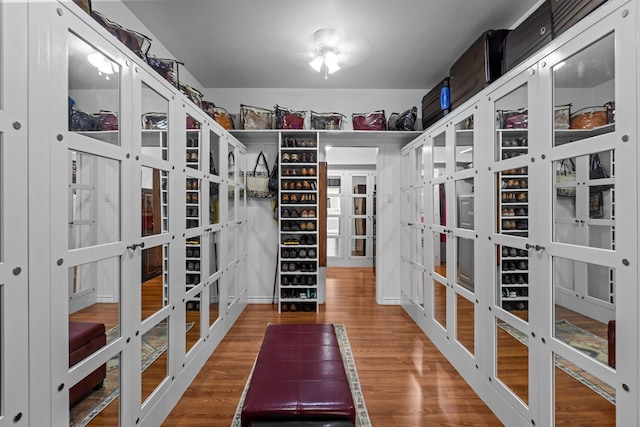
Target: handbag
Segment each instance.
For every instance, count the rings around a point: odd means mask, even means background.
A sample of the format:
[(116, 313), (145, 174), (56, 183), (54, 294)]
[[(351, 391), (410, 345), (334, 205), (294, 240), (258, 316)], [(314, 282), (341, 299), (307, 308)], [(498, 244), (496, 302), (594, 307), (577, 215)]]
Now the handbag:
[(183, 65), (185, 64), (174, 59), (160, 58), (153, 56), (147, 56), (147, 63), (159, 74), (172, 85), (177, 88), (179, 88), (179, 65)]
[(270, 174), (269, 179), (268, 186), (268, 190), (271, 196), (276, 196), (278, 192), (279, 188), (278, 165), (278, 161), (276, 157), (276, 160)]
[(600, 162), (599, 156), (597, 153), (590, 156), (590, 179), (594, 180), (599, 179), (609, 178), (608, 174)]
[[(230, 182), (234, 182), (235, 180), (235, 157), (233, 152), (231, 151), (228, 155), (228, 178)], [(235, 196), (235, 191), (233, 188), (229, 187), (228, 196), (232, 200)]]
[(589, 218), (601, 218), (604, 216), (604, 212), (603, 191), (591, 189), (589, 197)]
[(387, 130), (403, 131), (415, 131), (415, 124), (417, 117), (417, 107), (413, 107), (406, 110), (401, 113), (392, 113), (389, 118), (388, 123)]
[(387, 123), (385, 114), (384, 110), (378, 110), (373, 112), (363, 113), (352, 113), (353, 130), (368, 130), (381, 131), (386, 130)]
[(151, 46), (151, 39), (143, 34), (123, 27), (115, 22), (112, 21), (102, 14), (94, 10), (89, 13), (94, 19), (128, 48), (141, 58), (145, 60), (147, 59), (147, 55)]
[(306, 115), (306, 111), (296, 111), (276, 105), (275, 109), (276, 129), (304, 129), (304, 123)]
[(269, 184), (270, 174), (266, 158), (262, 150), (259, 152), (253, 171), (247, 173), (246, 183), (247, 187), (247, 193), (249, 197), (262, 198), (272, 197), (269, 191)]
[(311, 110), (311, 116), (310, 120), (311, 124), (311, 128), (315, 130), (342, 130), (343, 124), (344, 115), (339, 113), (318, 113)]
[(273, 111), (267, 109), (241, 104), (240, 113), (241, 128), (247, 130), (255, 130), (272, 129), (273, 125)]
[(556, 181), (558, 184), (569, 183), (573, 184), (575, 186), (570, 187), (557, 188), (557, 195), (563, 197), (576, 197), (576, 187), (575, 189), (576, 179), (576, 171), (575, 164), (573, 159), (563, 159), (560, 163), (560, 168), (556, 172)]

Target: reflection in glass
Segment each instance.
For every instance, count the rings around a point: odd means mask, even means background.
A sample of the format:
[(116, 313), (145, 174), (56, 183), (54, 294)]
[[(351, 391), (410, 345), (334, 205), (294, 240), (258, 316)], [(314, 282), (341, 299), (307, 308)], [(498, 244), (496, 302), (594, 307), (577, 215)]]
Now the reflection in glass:
[(236, 270), (237, 264), (234, 264), (229, 268), (227, 272), (223, 277), (223, 279), (226, 283), (227, 292), (228, 296), (227, 303), (227, 307), (231, 306), (235, 302), (236, 296), (236, 287), (235, 283), (236, 281)]
[(220, 172), (220, 136), (214, 132), (210, 130), (210, 142), (209, 165), (209, 173), (215, 176), (219, 176)]
[(69, 150), (69, 161), (71, 168), (69, 172), (69, 205), (70, 209), (69, 228), (69, 249), (77, 249), (120, 241), (121, 202), (120, 197), (121, 174), (119, 161), (85, 153)]
[(513, 247), (496, 245), (498, 260), (497, 264), (499, 271), (497, 286), (497, 305), (528, 322), (529, 304), (529, 254), (528, 250)]
[(447, 235), (444, 233), (438, 233), (434, 233), (433, 244), (434, 245), (433, 252), (433, 264), (434, 272), (446, 278), (447, 276), (446, 265), (447, 243)]
[(168, 127), (168, 100), (142, 81), (141, 93), (142, 123), (142, 132), (141, 139), (142, 143), (141, 150), (142, 154), (166, 161), (169, 160)]
[(432, 162), (433, 164), (433, 177), (435, 178), (446, 175), (446, 150), (445, 145), (446, 143), (445, 134), (444, 132), (440, 134), (433, 138), (433, 150), (432, 154), (433, 158)]
[(583, 246), (605, 249), (614, 250), (615, 234), (615, 182), (614, 177), (615, 171), (614, 150), (609, 150), (555, 161), (553, 165), (556, 174), (554, 214), (554, 241)]
[(69, 131), (76, 132), (115, 145), (119, 145), (119, 120), (120, 94), (119, 84), (120, 78), (120, 65), (70, 31), (68, 37), (68, 119)]
[(168, 304), (168, 263), (163, 257), (168, 259), (169, 249), (168, 244), (142, 249), (142, 267), (143, 275), (141, 287), (141, 299), (142, 305), (141, 309), (142, 321)]
[(472, 168), (473, 167), (474, 153), (474, 141), (473, 137), (474, 121), (474, 116), (472, 115), (455, 125), (455, 166), (456, 171)]
[(468, 352), (474, 355), (475, 347), (475, 304), (459, 294), (456, 294), (456, 310), (457, 322), (456, 339)]
[(433, 224), (440, 225), (446, 225), (446, 188), (444, 183), (433, 185), (433, 204), (434, 208), (433, 217)]
[(457, 256), (456, 259), (456, 282), (471, 292), (474, 292), (474, 240), (460, 237), (456, 237)]
[(367, 214), (366, 209), (366, 197), (362, 197), (354, 196), (353, 199), (353, 215), (365, 215)]
[(455, 187), (457, 202), (457, 226), (461, 228), (470, 229), (474, 229), (474, 181), (473, 177), (468, 179), (460, 180), (455, 181)]
[(143, 237), (163, 233), (168, 231), (168, 215), (169, 211), (168, 204), (168, 192), (167, 188), (168, 176), (168, 172), (143, 166), (141, 169), (141, 216), (142, 223), (141, 228)]
[(218, 224), (220, 220), (220, 204), (219, 199), (220, 183), (210, 182), (209, 185), (209, 224)]
[(221, 270), (220, 257), (220, 231), (215, 231), (209, 234), (209, 277), (213, 276), (216, 273)]
[(228, 228), (227, 251), (226, 251), (228, 264), (234, 263), (237, 258), (237, 229), (236, 225), (230, 225)]
[(186, 198), (185, 202), (186, 218), (186, 228), (194, 228), (200, 226), (200, 203), (201, 199), (200, 192), (200, 180), (195, 178), (186, 178)]
[(502, 171), (496, 174), (497, 190), (497, 197), (500, 201), (499, 216), (496, 224), (497, 230), (500, 233), (518, 237), (528, 237), (529, 221), (529, 192), (528, 169), (524, 167)]
[[(88, 423), (83, 425), (90, 426), (119, 425), (120, 413), (120, 406), (121, 372), (121, 358), (119, 353), (102, 365), (95, 371), (80, 381), (69, 389), (69, 400), (70, 406), (69, 415), (71, 421), (77, 422), (89, 419)], [(92, 403), (96, 401), (101, 401), (110, 402), (103, 408)], [(92, 410), (97, 410), (98, 414), (92, 414)], [(85, 399), (85, 393), (90, 393)], [(111, 402), (109, 398), (114, 397)]]
[(236, 221), (236, 207), (235, 209), (236, 201), (236, 196), (239, 195), (239, 191), (237, 191), (237, 187), (230, 182), (228, 186), (228, 201), (227, 205), (228, 211), (228, 218), (227, 216), (228, 221)]
[(417, 223), (424, 223), (424, 218), (425, 196), (425, 186), (421, 186), (414, 189), (415, 210), (415, 214), (411, 221), (415, 221)]
[(353, 234), (356, 236), (365, 236), (367, 233), (367, 222), (366, 218), (353, 218), (354, 223), (353, 226)]
[(496, 368), (495, 366), (496, 377), (520, 399), (528, 405), (529, 379), (528, 336), (513, 326), (499, 318), (496, 318)]
[(195, 169), (200, 169), (201, 161), (201, 131), (200, 133), (201, 123), (191, 116), (187, 114), (186, 119), (186, 161), (187, 167)]
[(337, 237), (327, 237), (327, 257), (341, 257), (341, 238)]
[[(554, 336), (571, 347), (604, 365), (615, 366), (615, 360), (609, 359), (608, 334), (610, 328), (615, 328), (615, 324), (608, 324), (615, 319), (616, 312), (615, 287), (615, 268), (555, 257), (553, 257), (553, 272), (555, 321)], [(599, 316), (589, 315), (598, 307)], [(603, 315), (604, 310), (607, 314)]]
[(169, 319), (165, 318), (142, 335), (141, 340), (141, 353), (140, 357), (141, 369), (141, 383), (142, 387), (141, 394), (141, 401), (144, 402), (153, 392), (168, 376), (169, 367), (168, 362), (169, 328)]
[(434, 308), (433, 306), (434, 320), (437, 322), (445, 329), (447, 328), (447, 318), (446, 314), (447, 308), (447, 287), (443, 284), (436, 280), (433, 280), (433, 300)]
[(577, 413), (582, 420), (589, 420), (589, 425), (600, 426), (616, 426), (616, 391), (614, 387), (567, 360), (556, 354), (554, 358), (554, 403), (555, 425), (572, 425), (576, 423)]
[(528, 105), (527, 84), (521, 86), (499, 99), (495, 103), (496, 130), (495, 153), (495, 161), (506, 160), (522, 156), (528, 153)]
[(68, 271), (69, 277), (68, 293), (69, 297), (69, 334), (80, 333), (89, 325), (84, 322), (94, 323), (99, 319), (99, 327), (96, 323), (95, 333), (106, 334), (102, 346), (96, 346), (91, 352), (83, 353), (79, 352), (70, 358), (70, 366), (74, 365), (101, 348), (105, 344), (107, 344), (120, 337), (120, 331), (119, 327), (120, 317), (121, 275), (121, 262), (119, 257), (115, 257), (70, 267)]
[(220, 291), (219, 286), (220, 280), (218, 279), (213, 281), (209, 287), (209, 322), (210, 326), (213, 325), (218, 318), (220, 313), (219, 308), (219, 299)]
[(185, 253), (186, 257), (185, 274), (186, 274), (185, 281), (188, 290), (202, 281), (201, 272), (202, 265), (201, 260), (202, 253), (201, 246), (201, 240), (199, 236), (195, 236), (186, 240), (185, 244), (186, 244)]
[(367, 176), (355, 175), (353, 176), (352, 177), (352, 184), (353, 194), (366, 194), (367, 192), (367, 186), (366, 184), (367, 180)]
[(553, 95), (555, 108), (554, 115), (554, 145), (556, 146), (615, 131), (615, 33), (611, 33), (553, 67)]
[(415, 171), (416, 175), (414, 179), (414, 183), (422, 183), (424, 180), (424, 151), (425, 151), (423, 146), (419, 146), (415, 148), (415, 160), (416, 164), (413, 170)]
[(234, 146), (230, 144), (229, 143), (227, 148), (228, 152), (227, 159), (227, 164), (228, 178), (230, 182), (235, 182), (235, 174), (237, 169), (236, 164), (236, 159), (234, 151)]
[(424, 300), (425, 274), (422, 268), (415, 266), (417, 267), (413, 267), (414, 275), (412, 282), (414, 286), (413, 296), (414, 302), (424, 308)]
[(200, 308), (201, 294), (198, 294), (193, 297), (189, 298), (185, 303), (186, 317), (185, 338), (186, 348), (185, 350), (187, 354), (200, 338), (201, 333)]
[(365, 256), (367, 255), (366, 248), (366, 238), (352, 238), (351, 241), (351, 257)]

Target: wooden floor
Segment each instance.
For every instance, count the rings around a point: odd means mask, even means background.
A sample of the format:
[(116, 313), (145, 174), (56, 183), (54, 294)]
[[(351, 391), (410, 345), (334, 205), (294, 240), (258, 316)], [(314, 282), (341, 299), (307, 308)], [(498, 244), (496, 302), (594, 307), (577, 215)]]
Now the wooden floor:
[[(353, 352), (366, 404), (373, 426), (498, 426), (502, 425), (400, 306), (382, 306), (375, 303), (375, 278), (370, 268), (328, 268), (327, 273), (327, 300), (318, 313), (277, 313), (277, 306), (269, 304), (252, 304), (248, 306), (212, 355), (162, 426), (229, 426), (260, 346), (267, 323), (322, 322), (344, 324)], [(556, 368), (556, 425), (615, 426), (615, 407), (596, 395)], [(525, 347), (508, 334), (499, 332), (499, 351), (504, 357), (499, 361), (498, 377), (524, 400), (528, 402), (528, 353)], [(150, 281), (143, 284), (143, 317), (157, 309), (162, 284)], [(606, 326), (572, 312), (560, 310), (556, 315), (606, 338)], [(155, 370), (166, 371), (161, 359), (146, 370), (142, 379), (142, 396), (147, 396), (157, 384)], [(117, 426), (117, 400), (89, 425)], [(458, 331), (458, 339), (473, 352), (473, 323), (460, 318), (458, 323), (468, 325)], [(75, 320), (96, 320), (95, 308), (74, 314)], [(200, 325), (196, 324), (186, 335), (188, 348), (196, 341)], [(108, 326), (118, 318), (105, 312), (97, 316)], [(186, 321), (198, 321), (197, 311), (189, 310)]]
[(375, 280), (371, 269), (329, 268), (327, 280), (327, 300), (318, 313), (277, 313), (276, 305), (249, 305), (210, 358), (165, 422), (163, 426), (229, 426), (262, 340), (266, 325), (271, 323), (322, 322), (344, 324), (353, 352), (367, 407), (373, 426), (498, 426), (502, 425), (404, 311), (401, 307), (377, 305), (375, 301)]

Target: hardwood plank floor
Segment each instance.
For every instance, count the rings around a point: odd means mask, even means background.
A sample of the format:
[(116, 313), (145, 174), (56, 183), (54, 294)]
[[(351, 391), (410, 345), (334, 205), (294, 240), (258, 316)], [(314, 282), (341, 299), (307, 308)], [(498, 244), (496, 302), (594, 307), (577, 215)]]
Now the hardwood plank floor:
[(327, 300), (318, 313), (278, 313), (275, 305), (249, 305), (205, 365), (166, 420), (163, 426), (229, 426), (241, 394), (262, 341), (265, 328), (268, 323), (322, 322), (344, 324), (350, 341), (370, 418), (374, 426), (406, 426), (437, 425), (498, 426), (502, 425), (443, 356), (408, 316), (401, 307), (377, 305), (375, 301), (375, 279), (370, 268), (329, 268), (327, 276)]
[[(163, 426), (229, 426), (261, 343), (266, 325), (270, 323), (326, 322), (344, 324), (351, 344), (367, 407), (374, 426), (415, 426), (428, 425), (451, 426), (498, 426), (502, 425), (400, 306), (379, 306), (375, 301), (375, 278), (369, 268), (328, 268), (327, 273), (327, 300), (318, 313), (278, 313), (276, 304), (253, 304), (248, 306), (212, 355), (166, 420)], [(615, 426), (615, 407), (557, 368), (555, 374), (556, 405), (555, 425)], [(524, 400), (528, 401), (528, 355), (525, 347), (508, 334), (498, 330), (499, 348), (498, 377)], [(117, 324), (117, 304), (95, 304), (70, 316), (71, 320), (104, 322), (108, 330)], [(161, 307), (162, 283), (158, 278), (145, 282), (142, 288), (143, 318)], [(606, 339), (606, 325), (557, 306), (556, 319), (563, 318)], [(458, 323), (466, 326), (459, 328), (457, 338), (473, 352), (473, 304), (466, 310), (458, 311)], [(143, 373), (142, 395), (148, 396), (166, 371), (165, 360), (161, 358)], [(117, 426), (118, 404), (117, 400), (92, 421), (91, 426)], [(188, 349), (196, 342), (200, 330), (198, 310), (187, 310), (187, 321), (197, 322), (186, 335)], [(444, 294), (436, 296), (436, 312), (444, 318)], [(217, 305), (213, 304), (210, 310), (217, 311)]]

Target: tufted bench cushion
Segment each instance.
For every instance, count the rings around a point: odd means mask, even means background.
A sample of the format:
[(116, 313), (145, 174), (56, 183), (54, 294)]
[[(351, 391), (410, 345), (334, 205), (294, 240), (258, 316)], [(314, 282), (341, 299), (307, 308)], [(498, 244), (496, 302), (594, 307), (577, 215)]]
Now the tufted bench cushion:
[[(355, 409), (333, 324), (268, 325), (254, 368), (242, 409), (242, 427), (275, 424), (259, 424), (266, 422), (340, 422), (355, 424)], [(322, 426), (341, 426), (345, 424), (316, 424)]]

